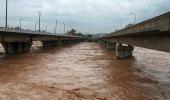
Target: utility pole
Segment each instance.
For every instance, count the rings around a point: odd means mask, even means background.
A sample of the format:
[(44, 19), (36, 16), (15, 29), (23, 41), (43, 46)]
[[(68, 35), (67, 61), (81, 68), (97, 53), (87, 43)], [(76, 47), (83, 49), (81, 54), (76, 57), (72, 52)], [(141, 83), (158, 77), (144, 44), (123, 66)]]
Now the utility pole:
[(56, 20), (55, 32), (56, 35), (57, 33), (58, 21)]
[(39, 13), (39, 33), (41, 30), (41, 12), (37, 12)]
[(65, 33), (65, 23), (63, 23), (64, 29), (64, 35)]
[(20, 19), (20, 31), (22, 28), (22, 19)]
[(135, 13), (129, 13), (133, 15), (134, 15), (135, 19), (134, 24), (136, 24), (137, 16)]
[(48, 34), (47, 30), (48, 32), (48, 26), (50, 25), (46, 25), (46, 31)]
[(38, 23), (37, 21), (35, 24), (35, 31), (37, 31), (37, 27)]
[(8, 0), (6, 0), (6, 18), (5, 27), (5, 31), (7, 29), (8, 25)]
[(35, 30), (36, 32), (37, 23), (35, 23)]

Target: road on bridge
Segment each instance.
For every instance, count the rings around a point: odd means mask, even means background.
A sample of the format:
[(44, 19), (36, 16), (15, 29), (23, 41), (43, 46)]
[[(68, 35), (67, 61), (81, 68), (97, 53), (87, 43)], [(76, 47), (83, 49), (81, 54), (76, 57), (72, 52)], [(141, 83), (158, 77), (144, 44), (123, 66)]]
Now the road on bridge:
[(169, 100), (170, 98), (170, 59), (170, 54), (141, 48), (135, 48), (134, 54), (132, 58), (125, 60), (117, 60), (115, 55), (114, 50), (108, 50), (100, 45), (95, 43), (81, 43), (77, 44), (51, 48), (45, 49), (41, 48), (39, 43), (35, 45), (35, 43), (30, 53), (25, 53), (27, 54), (5, 56), (1, 53), (0, 60), (0, 100), (16, 100), (20, 99), (41, 100), (107, 100)]

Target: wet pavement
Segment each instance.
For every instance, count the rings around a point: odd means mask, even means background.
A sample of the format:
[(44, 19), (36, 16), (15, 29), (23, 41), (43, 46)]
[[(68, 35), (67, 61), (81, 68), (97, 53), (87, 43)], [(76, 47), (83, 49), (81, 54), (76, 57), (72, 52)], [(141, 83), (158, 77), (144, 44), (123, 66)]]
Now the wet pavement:
[(170, 100), (170, 54), (162, 52), (140, 48), (135, 48), (134, 57), (127, 60), (117, 60), (115, 56), (115, 50), (108, 50), (104, 47), (98, 44), (94, 43), (81, 43), (77, 44), (58, 47), (54, 48), (44, 49), (40, 47), (40, 43), (35, 43), (30, 53), (17, 55), (5, 56), (2, 54), (0, 54), (0, 100)]

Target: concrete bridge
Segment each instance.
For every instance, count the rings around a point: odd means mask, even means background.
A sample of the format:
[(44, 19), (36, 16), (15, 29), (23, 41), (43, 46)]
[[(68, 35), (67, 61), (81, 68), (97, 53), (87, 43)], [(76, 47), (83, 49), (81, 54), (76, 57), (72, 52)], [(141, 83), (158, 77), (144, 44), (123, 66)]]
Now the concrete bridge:
[(137, 46), (145, 48), (157, 50), (161, 51), (168, 52), (170, 53), (170, 12), (169, 12), (153, 18), (137, 24), (136, 25), (132, 25), (123, 29), (122, 30), (111, 33), (100, 38), (97, 38), (98, 41), (99, 39), (101, 43), (106, 45), (109, 49), (116, 49), (116, 54), (118, 58), (123, 59), (132, 56), (133, 50), (134, 50), (134, 46)]
[(10, 29), (0, 28), (0, 42), (4, 48), (6, 54), (25, 53), (29, 51), (32, 45), (33, 40), (34, 41), (41, 41), (43, 45), (43, 47), (53, 47), (64, 44), (73, 43), (79, 42), (84, 40), (84, 38), (82, 37), (66, 35), (58, 35), (52, 34), (36, 31), (24, 30)]

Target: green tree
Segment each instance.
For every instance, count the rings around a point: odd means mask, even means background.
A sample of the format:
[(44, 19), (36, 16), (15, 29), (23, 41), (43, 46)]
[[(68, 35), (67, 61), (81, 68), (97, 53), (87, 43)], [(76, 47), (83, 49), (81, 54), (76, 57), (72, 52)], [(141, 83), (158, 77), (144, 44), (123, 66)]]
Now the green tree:
[(66, 33), (69, 35), (76, 35), (76, 30), (75, 29), (72, 29)]

